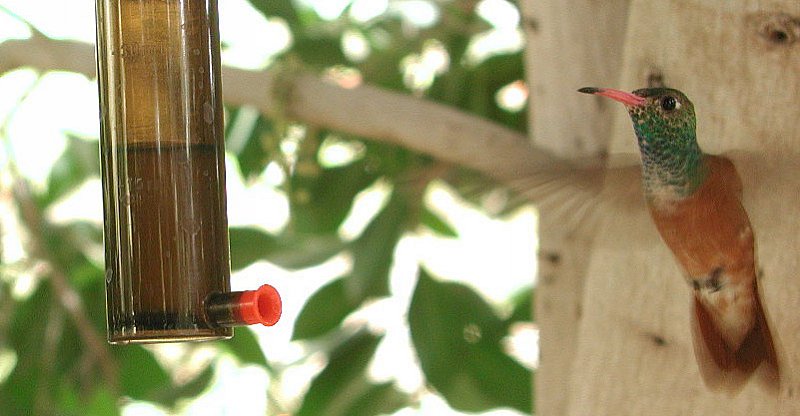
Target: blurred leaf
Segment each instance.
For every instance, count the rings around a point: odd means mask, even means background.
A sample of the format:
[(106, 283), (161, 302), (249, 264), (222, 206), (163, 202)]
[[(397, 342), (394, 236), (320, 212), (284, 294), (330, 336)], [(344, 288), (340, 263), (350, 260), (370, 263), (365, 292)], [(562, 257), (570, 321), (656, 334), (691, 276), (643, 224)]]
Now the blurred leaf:
[(535, 294), (533, 288), (528, 288), (522, 290), (511, 299), (514, 306), (512, 313), (507, 320), (508, 323), (518, 322), (522, 321), (527, 322), (534, 322), (533, 307), (533, 301)]
[(360, 294), (360, 298), (365, 299), (369, 297), (380, 297), (389, 295), (389, 274), (393, 261), (395, 248), (400, 238), (404, 233), (409, 212), (407, 197), (396, 188), (385, 207), (375, 217), (358, 238), (353, 243), (351, 247), (353, 255), (353, 269), (347, 280), (347, 292)]
[[(41, 218), (43, 222), (39, 223), (42, 241), (45, 246), (44, 248), (50, 255), (59, 268), (69, 273), (70, 280), (78, 286), (104, 275), (101, 269), (89, 259), (86, 253), (89, 249), (99, 248), (102, 240), (102, 232), (99, 225), (81, 221), (64, 224), (54, 224), (47, 222), (45, 218)], [(31, 225), (26, 223), (30, 230)]]
[(250, 4), (257, 10), (262, 13), (266, 17), (281, 17), (293, 30), (296, 30), (299, 23), (299, 18), (297, 13), (291, 0), (249, 0)]
[(346, 65), (350, 63), (342, 50), (341, 34), (327, 36), (314, 35), (312, 36), (305, 36), (301, 34), (294, 41), (292, 52), (297, 55), (304, 64), (315, 69), (320, 70), (337, 65)]
[(276, 238), (267, 233), (254, 228), (236, 227), (230, 227), (229, 232), (231, 267), (233, 271), (242, 269), (257, 261), (264, 260), (268, 254), (276, 249), (277, 245)]
[(443, 236), (453, 238), (457, 238), (459, 233), (435, 213), (426, 207), (423, 207), (420, 222), (433, 231)]
[(81, 401), (77, 391), (72, 384), (62, 383), (59, 387), (59, 393), (56, 406), (58, 408), (58, 412), (64, 415), (78, 415), (84, 405)]
[(524, 59), (521, 51), (499, 54), (488, 57), (474, 68), (473, 73), (481, 73), (481, 79), (488, 84), (493, 91), (514, 81), (525, 79), (524, 66)]
[(380, 143), (368, 140), (361, 140), (367, 150), (365, 157), (362, 159), (366, 170), (378, 177), (385, 177), (389, 179), (401, 179), (403, 175), (407, 173), (409, 169), (418, 164), (423, 160), (427, 160), (427, 157), (414, 153), (407, 149), (397, 146)]
[(405, 36), (407, 27), (400, 16), (390, 14), (384, 16), (361, 32), (367, 40), (372, 51), (364, 60), (356, 65), (369, 84), (394, 91), (407, 91), (401, 69), (403, 59), (411, 54), (419, 51), (423, 42), (422, 38)]
[[(85, 315), (89, 319), (100, 339), (105, 338), (106, 327), (105, 300), (105, 283), (102, 270), (96, 268), (89, 276), (71, 276), (71, 281), (80, 295)], [(81, 367), (81, 356), (86, 354), (85, 340), (81, 338), (76, 326), (71, 319), (65, 319), (65, 325), (57, 351), (58, 359), (56, 363), (56, 376), (69, 380), (78, 380), (86, 369)], [(94, 379), (99, 387), (105, 382), (101, 379)], [(82, 386), (81, 390), (86, 390), (87, 386)]]
[(395, 248), (406, 227), (409, 210), (406, 196), (401, 191), (395, 190), (386, 205), (373, 219), (358, 238), (349, 246), (353, 256), (353, 268), (351, 273), (324, 286), (311, 297), (303, 308), (295, 325), (293, 339), (307, 339), (319, 336), (337, 327), (343, 319), (370, 298), (389, 295), (389, 274), (393, 260)]
[(232, 339), (224, 340), (219, 342), (220, 347), (231, 352), (237, 357), (239, 361), (245, 364), (252, 364), (259, 365), (263, 367), (268, 367), (268, 363), (253, 331), (245, 327), (235, 329), (235, 334)]
[(117, 398), (104, 384), (99, 384), (89, 397), (82, 398), (72, 384), (62, 383), (59, 387), (60, 391), (56, 406), (56, 410), (52, 413), (61, 416), (81, 416), (85, 415), (110, 416), (120, 415), (120, 410), (117, 404)]
[(295, 323), (292, 339), (297, 340), (313, 338), (324, 334), (338, 326), (344, 318), (354, 311), (365, 299), (360, 296), (354, 297), (353, 294), (347, 293), (347, 287), (344, 279), (339, 278), (322, 287), (309, 298), (300, 313)]
[(391, 383), (386, 382), (378, 385), (373, 385), (369, 389), (350, 405), (348, 409), (341, 414), (351, 416), (366, 416), (392, 414), (408, 405), (409, 401), (409, 397), (405, 394), (401, 392)]
[(292, 230), (298, 234), (330, 234), (335, 233), (350, 211), (354, 197), (377, 179), (377, 174), (370, 172), (364, 160), (360, 160), (347, 165), (328, 168), (319, 167), (319, 170), (312, 173), (298, 172), (291, 177), (291, 220)]
[(209, 364), (196, 376), (191, 380), (184, 384), (178, 385), (172, 385), (168, 388), (156, 392), (151, 396), (150, 401), (156, 402), (171, 407), (175, 406), (179, 399), (188, 399), (193, 398), (199, 395), (208, 388), (214, 375), (214, 366)]
[[(50, 403), (54, 406), (68, 410), (71, 403), (79, 403), (82, 410), (79, 414), (85, 414), (86, 404), (102, 407), (102, 401), (99, 396), (93, 399), (96, 403), (88, 403), (90, 397), (70, 397), (70, 391), (96, 392), (103, 387), (104, 380), (85, 372), (98, 370), (86, 368), (81, 358), (85, 356), (85, 341), (80, 338), (74, 325), (54, 295), (48, 281), (44, 280), (35, 289), (31, 296), (15, 304), (11, 318), (7, 341), (17, 354), (17, 362), (11, 374), (0, 387), (0, 415), (30, 414), (36, 403)], [(102, 278), (87, 280), (78, 288), (84, 307), (99, 333), (105, 330), (105, 305), (104, 282)]]
[(120, 366), (120, 380), (121, 390), (124, 395), (136, 400), (152, 400), (162, 391), (171, 387), (172, 382), (169, 376), (156, 360), (150, 351), (138, 345), (125, 345), (111, 348)]
[(230, 110), (230, 120), (226, 125), (226, 150), (236, 156), (240, 172), (245, 180), (258, 176), (263, 172), (270, 160), (269, 148), (271, 139), (276, 145), (278, 140), (273, 129), (272, 122), (260, 113), (259, 109), (248, 107), (237, 107)]
[(240, 106), (234, 106), (223, 103), (224, 115), (224, 130), (223, 134), (225, 138), (226, 142), (226, 150), (231, 150), (231, 145), (228, 141), (232, 133), (233, 127), (235, 125), (235, 121), (239, 116), (240, 111), (246, 107)]
[(499, 89), (515, 81), (525, 79), (522, 51), (491, 56), (478, 64), (470, 67), (462, 66), (455, 67), (435, 79), (433, 84), (426, 92), (426, 96), (432, 99), (489, 119), (522, 132), (527, 132), (527, 111), (510, 113), (500, 108), (497, 103), (496, 96)]
[(95, 392), (88, 404), (83, 410), (83, 413), (78, 414), (103, 416), (104, 415), (118, 415), (121, 413), (117, 403), (117, 397), (106, 388), (99, 387)]
[[(44, 375), (42, 357), (44, 357), (43, 349), (48, 312), (52, 306), (53, 299), (49, 285), (40, 284), (31, 296), (15, 306), (11, 320), (8, 342), (17, 354), (17, 362), (12, 372), (0, 387), (0, 414), (21, 415), (27, 414), (34, 408), (37, 389), (41, 388), (40, 383), (51, 383), (53, 380), (43, 380)], [(64, 357), (69, 360), (75, 360), (77, 357)]]
[(265, 136), (274, 134), (271, 129), (264, 122), (260, 122), (253, 131), (243, 150), (237, 154), (237, 158), (240, 172), (245, 179), (256, 177), (262, 173), (270, 161), (270, 156), (264, 144), (264, 140)]
[(350, 338), (331, 352), (327, 366), (313, 381), (296, 416), (324, 415), (329, 416), (346, 416), (359, 415), (370, 416), (386, 413), (398, 408), (398, 401), (402, 404), (404, 395), (392, 387), (377, 386), (369, 382), (365, 371), (375, 352), (381, 338), (373, 335), (366, 331), (361, 331)]
[(231, 260), (232, 270), (240, 270), (257, 261), (266, 260), (281, 267), (289, 269), (297, 269), (309, 267), (323, 262), (338, 253), (345, 247), (345, 243), (341, 241), (337, 235), (316, 235), (294, 236), (284, 235), (277, 237), (255, 228), (245, 227), (231, 227), (230, 232)]
[(503, 87), (513, 82), (525, 79), (522, 51), (517, 52), (492, 56), (479, 64), (472, 72), (472, 85), (480, 86), (480, 89), (471, 91), (470, 98), (471, 102), (468, 107), (472, 112), (483, 115), (491, 120), (523, 132), (527, 132), (527, 111), (520, 111), (514, 114), (500, 108), (496, 100), (496, 93)]
[(99, 223), (81, 220), (76, 220), (63, 225), (64, 226), (59, 225), (62, 229), (70, 234), (70, 240), (75, 243), (77, 243), (81, 248), (85, 248), (89, 245), (86, 243), (92, 243), (100, 245), (103, 244), (103, 232), (102, 225)]
[(75, 189), (87, 179), (100, 176), (100, 169), (99, 143), (95, 140), (84, 140), (71, 135), (67, 135), (67, 143), (64, 151), (54, 164), (48, 176), (47, 183), (47, 192), (39, 198), (39, 203), (44, 207), (48, 206)]
[(503, 352), (500, 342), (505, 335), (506, 325), (494, 313), (490, 306), (477, 294), (467, 286), (457, 283), (436, 281), (422, 270), (413, 296), (409, 314), (411, 336), (423, 370), (428, 380), (446, 399), (450, 405), (459, 410), (474, 412), (505, 406), (512, 407), (526, 413), (532, 410), (531, 386), (533, 376), (518, 363)]
[(184, 398), (194, 397), (205, 389), (211, 381), (214, 369), (210, 366), (200, 373), (197, 377), (185, 384), (175, 385), (167, 372), (161, 366), (150, 351), (139, 345), (127, 345), (112, 348), (120, 367), (120, 382), (123, 394), (135, 400), (141, 400), (155, 402), (169, 407), (174, 406), (177, 401)]

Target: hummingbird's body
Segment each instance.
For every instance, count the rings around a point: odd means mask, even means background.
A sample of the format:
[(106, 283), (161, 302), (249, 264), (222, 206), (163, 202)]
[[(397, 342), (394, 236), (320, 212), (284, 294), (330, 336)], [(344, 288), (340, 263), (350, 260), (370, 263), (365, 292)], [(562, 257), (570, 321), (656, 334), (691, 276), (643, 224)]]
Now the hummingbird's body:
[(777, 386), (780, 378), (776, 352), (764, 312), (759, 298), (753, 234), (748, 216), (741, 203), (742, 183), (733, 163), (725, 157), (703, 154), (696, 140), (694, 111), (692, 103), (680, 91), (664, 88), (641, 89), (630, 93), (608, 89), (586, 88), (579, 91), (608, 97), (624, 103), (632, 119), (642, 158), (642, 173), (644, 193), (651, 216), (662, 238), (684, 270), (686, 279), (694, 293), (694, 309), (692, 327), (695, 354), (704, 380), (711, 387), (736, 391), (763, 362), (765, 379), (770, 385)]

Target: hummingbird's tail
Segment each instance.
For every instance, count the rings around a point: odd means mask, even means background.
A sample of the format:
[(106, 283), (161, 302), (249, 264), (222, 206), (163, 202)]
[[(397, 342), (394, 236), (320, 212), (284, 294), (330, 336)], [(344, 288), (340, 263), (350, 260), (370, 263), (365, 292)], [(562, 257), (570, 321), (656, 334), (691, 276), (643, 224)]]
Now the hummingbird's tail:
[(737, 348), (731, 348), (725, 339), (730, 339), (730, 335), (719, 329), (712, 311), (705, 307), (699, 298), (694, 297), (694, 313), (692, 317), (692, 326), (694, 350), (702, 378), (707, 386), (713, 390), (726, 391), (730, 393), (737, 393), (754, 373), (758, 373), (760, 381), (770, 390), (776, 392), (780, 386), (780, 371), (775, 346), (760, 299), (757, 286), (752, 292), (754, 309), (753, 324)]

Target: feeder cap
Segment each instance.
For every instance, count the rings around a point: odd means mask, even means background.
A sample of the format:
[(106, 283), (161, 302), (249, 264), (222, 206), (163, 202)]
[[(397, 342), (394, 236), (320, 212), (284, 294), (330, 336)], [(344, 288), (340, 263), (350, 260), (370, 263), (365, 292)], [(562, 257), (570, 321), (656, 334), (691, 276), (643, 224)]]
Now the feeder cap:
[(255, 290), (244, 291), (241, 296), (240, 300), (242, 320), (248, 324), (255, 324), (259, 323), (266, 326), (274, 326), (279, 320), (282, 313), (282, 301), (279, 293), (274, 287), (268, 284), (265, 284)]

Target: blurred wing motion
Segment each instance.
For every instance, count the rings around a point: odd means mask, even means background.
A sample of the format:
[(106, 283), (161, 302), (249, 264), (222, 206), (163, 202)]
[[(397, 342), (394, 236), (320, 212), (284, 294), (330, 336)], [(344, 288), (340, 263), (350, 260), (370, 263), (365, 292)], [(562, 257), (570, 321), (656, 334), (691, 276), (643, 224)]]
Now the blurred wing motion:
[(536, 204), (539, 210), (550, 217), (550, 222), (560, 224), (564, 231), (569, 233), (577, 230), (588, 230), (603, 226), (603, 221), (610, 213), (632, 217), (645, 212), (644, 198), (641, 186), (641, 168), (638, 155), (622, 154), (600, 160), (596, 159), (579, 160), (571, 163), (564, 162), (559, 168), (530, 174), (526, 177), (510, 182), (509, 186), (521, 197)]

